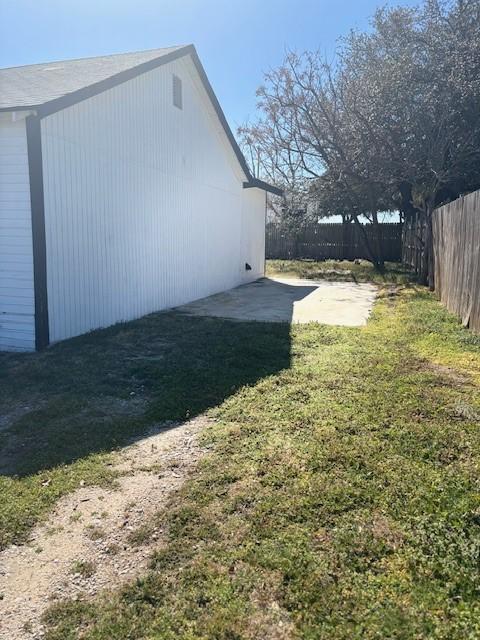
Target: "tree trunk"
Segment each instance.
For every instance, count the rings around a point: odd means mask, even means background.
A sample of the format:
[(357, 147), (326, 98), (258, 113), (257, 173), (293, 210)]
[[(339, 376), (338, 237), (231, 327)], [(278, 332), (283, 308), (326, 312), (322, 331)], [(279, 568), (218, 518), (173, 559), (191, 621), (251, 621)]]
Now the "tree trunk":
[(384, 255), (383, 248), (382, 239), (380, 235), (380, 228), (378, 219), (378, 215), (375, 210), (372, 214), (372, 223), (374, 231), (374, 249), (377, 262), (378, 268), (383, 271), (384, 269)]
[(383, 260), (379, 258), (376, 254), (375, 249), (371, 245), (368, 238), (363, 225), (359, 222), (358, 218), (355, 214), (353, 217), (354, 222), (358, 229), (363, 239), (370, 260), (377, 270), (384, 271), (384, 265)]
[(351, 235), (349, 232), (350, 227), (350, 223), (348, 220), (348, 216), (342, 213), (342, 238), (343, 246), (342, 255), (344, 260), (351, 260), (351, 254), (350, 241)]

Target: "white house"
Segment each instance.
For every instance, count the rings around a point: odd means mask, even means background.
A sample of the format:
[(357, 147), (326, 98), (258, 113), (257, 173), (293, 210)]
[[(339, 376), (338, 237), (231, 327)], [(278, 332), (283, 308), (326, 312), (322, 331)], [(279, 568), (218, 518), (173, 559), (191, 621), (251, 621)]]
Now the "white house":
[(264, 221), (267, 190), (278, 194), (279, 190), (252, 177), (192, 45), (150, 51), (11, 68), (0, 70), (0, 350), (33, 350), (91, 330), (191, 301), (260, 277), (264, 272)]

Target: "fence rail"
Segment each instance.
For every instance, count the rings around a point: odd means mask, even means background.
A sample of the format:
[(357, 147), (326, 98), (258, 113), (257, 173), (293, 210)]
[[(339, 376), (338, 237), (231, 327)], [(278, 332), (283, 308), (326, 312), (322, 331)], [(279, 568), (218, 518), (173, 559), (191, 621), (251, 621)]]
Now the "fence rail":
[(433, 216), (433, 235), (435, 266), (435, 290), (448, 309), (460, 317), (464, 325), (476, 331), (480, 331), (480, 190), (456, 200), (435, 210)]
[(268, 223), (266, 227), (266, 257), (270, 259), (313, 259), (317, 260), (334, 259), (371, 259), (367, 246), (380, 247), (384, 259), (388, 261), (400, 261), (402, 256), (402, 225), (397, 223), (382, 223), (375, 227), (370, 224), (362, 225), (361, 229), (353, 224), (330, 223), (310, 224), (294, 231), (276, 223)]

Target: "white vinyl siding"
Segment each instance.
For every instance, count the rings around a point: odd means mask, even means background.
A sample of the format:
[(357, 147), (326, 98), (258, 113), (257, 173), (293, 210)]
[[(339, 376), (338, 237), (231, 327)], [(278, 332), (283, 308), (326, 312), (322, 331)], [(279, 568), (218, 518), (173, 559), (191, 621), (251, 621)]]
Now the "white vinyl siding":
[(28, 162), (25, 119), (14, 121), (12, 113), (0, 114), (0, 350), (10, 350), (29, 351), (35, 349), (34, 295), (32, 237)]
[[(254, 201), (258, 211), (259, 197), (242, 189), (243, 174), (190, 60), (184, 57), (41, 120), (46, 222), (48, 300), (51, 341), (56, 341), (203, 297), (229, 288), (263, 273), (263, 249), (255, 262), (242, 220), (246, 199)], [(175, 107), (172, 101), (172, 73), (182, 80), (182, 110)], [(263, 239), (263, 207), (259, 214), (258, 232)], [(245, 273), (245, 261), (255, 263), (255, 270)]]
[(244, 189), (243, 196), (242, 221), (242, 255), (251, 268), (251, 271), (244, 271), (244, 281), (261, 278), (264, 274), (265, 262), (265, 225), (266, 203), (266, 192), (257, 188)]

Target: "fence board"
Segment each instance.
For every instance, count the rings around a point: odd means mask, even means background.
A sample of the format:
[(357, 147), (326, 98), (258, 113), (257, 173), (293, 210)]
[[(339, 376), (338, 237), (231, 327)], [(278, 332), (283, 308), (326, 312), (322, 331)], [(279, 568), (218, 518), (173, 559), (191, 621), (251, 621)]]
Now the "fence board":
[(460, 317), (464, 325), (480, 333), (480, 190), (456, 200), (435, 210), (433, 217), (433, 234), (435, 265), (435, 290), (448, 309)]
[(420, 272), (423, 252), (423, 248), (425, 240), (425, 223), (419, 215), (406, 219), (403, 225), (402, 246), (402, 262), (413, 270), (417, 276)]
[(317, 260), (336, 259), (370, 259), (363, 235), (364, 232), (368, 241), (373, 247), (377, 242), (381, 246), (384, 259), (388, 261), (399, 261), (401, 257), (401, 242), (402, 238), (401, 225), (397, 223), (381, 223), (376, 228), (371, 224), (363, 225), (361, 231), (355, 224), (328, 223), (312, 224), (306, 225), (294, 231), (276, 223), (269, 223), (266, 227), (266, 257), (270, 259), (313, 259)]

